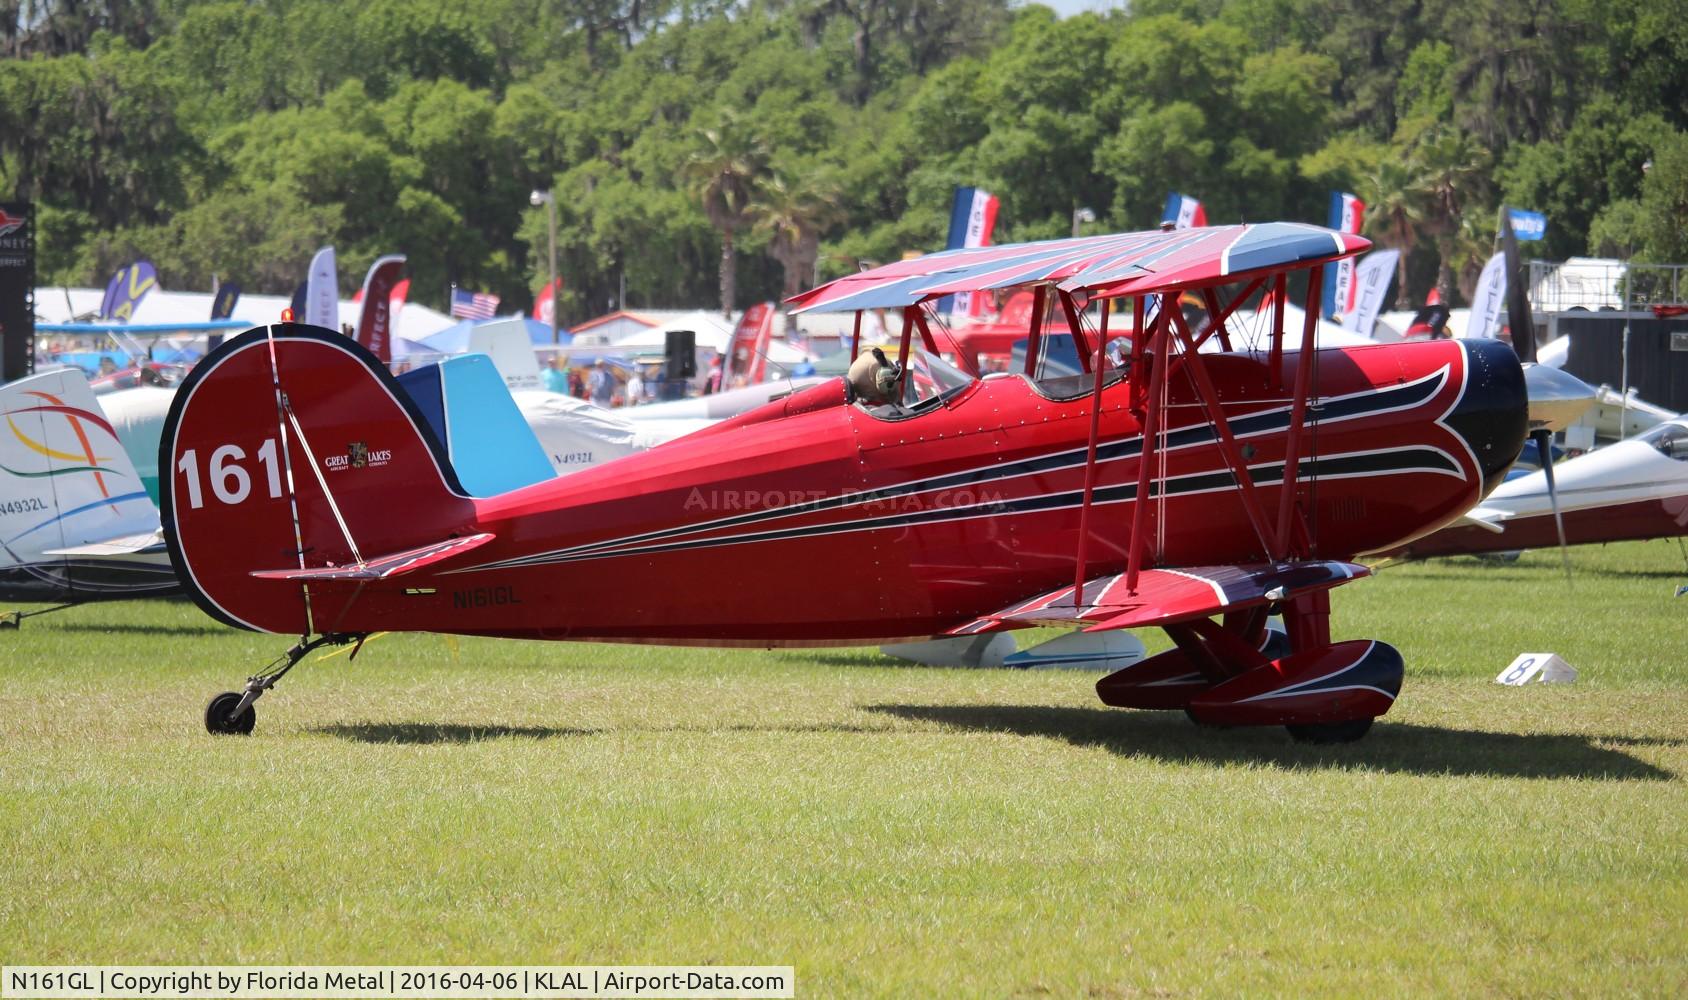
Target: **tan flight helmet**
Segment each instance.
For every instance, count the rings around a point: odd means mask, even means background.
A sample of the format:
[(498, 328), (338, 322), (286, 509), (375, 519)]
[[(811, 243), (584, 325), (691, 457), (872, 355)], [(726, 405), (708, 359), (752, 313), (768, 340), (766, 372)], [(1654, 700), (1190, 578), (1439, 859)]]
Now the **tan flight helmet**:
[(870, 405), (892, 402), (901, 371), (897, 365), (889, 361), (881, 349), (876, 347), (857, 357), (848, 370), (847, 378), (856, 399)]

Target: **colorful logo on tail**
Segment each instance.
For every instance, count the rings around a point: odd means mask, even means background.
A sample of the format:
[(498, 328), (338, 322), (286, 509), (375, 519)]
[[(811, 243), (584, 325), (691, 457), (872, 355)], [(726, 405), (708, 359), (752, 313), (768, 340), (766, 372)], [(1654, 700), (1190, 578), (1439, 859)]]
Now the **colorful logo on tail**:
[[(23, 478), (47, 478), (76, 473), (92, 473), (103, 498), (112, 498), (105, 477), (124, 475), (118, 471), (105, 466), (111, 457), (96, 455), (84, 422), (105, 432), (115, 444), (118, 440), (115, 430), (103, 416), (85, 409), (67, 405), (61, 398), (49, 393), (31, 390), (25, 394), (42, 400), (43, 404), (7, 410), (4, 414), (9, 431), (26, 448), (51, 460), (81, 464), (53, 467), (37, 471), (19, 470), (0, 463), (0, 471)], [(81, 448), (81, 454), (54, 449), (44, 440), (36, 440), (17, 425), (14, 416), (31, 413), (55, 413), (63, 416), (70, 426)]]

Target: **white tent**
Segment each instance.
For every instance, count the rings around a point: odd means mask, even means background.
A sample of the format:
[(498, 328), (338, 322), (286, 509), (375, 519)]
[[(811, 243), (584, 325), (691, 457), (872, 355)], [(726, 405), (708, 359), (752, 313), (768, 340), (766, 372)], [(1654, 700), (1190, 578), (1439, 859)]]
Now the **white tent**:
[[(213, 296), (209, 293), (155, 289), (142, 299), (131, 320), (136, 325), (183, 323), (202, 323), (209, 320)], [(37, 323), (87, 322), (98, 312), (105, 290), (89, 288), (37, 287), (35, 295), (35, 316)], [(395, 325), (396, 335), (416, 342), (457, 322), (451, 317), (419, 304), (406, 302)], [(242, 294), (231, 317), (257, 326), (279, 321), (282, 310), (290, 304), (290, 296)], [(340, 300), (339, 317), (341, 323), (356, 325), (361, 313), (361, 303)]]
[(721, 353), (725, 351), (732, 334), (732, 325), (717, 313), (693, 311), (659, 325), (636, 331), (612, 342), (611, 346), (629, 350), (664, 350), (668, 332), (688, 330), (696, 334), (696, 348)]
[[(665, 349), (667, 334), (672, 331), (693, 331), (696, 335), (695, 346), (700, 353), (725, 354), (734, 328), (717, 313), (696, 311), (673, 319), (663, 324), (625, 336), (611, 345), (615, 349), (632, 353), (644, 351), (659, 352)], [(769, 361), (779, 365), (792, 366), (810, 359), (801, 349), (783, 340), (775, 339), (769, 342), (766, 353)]]

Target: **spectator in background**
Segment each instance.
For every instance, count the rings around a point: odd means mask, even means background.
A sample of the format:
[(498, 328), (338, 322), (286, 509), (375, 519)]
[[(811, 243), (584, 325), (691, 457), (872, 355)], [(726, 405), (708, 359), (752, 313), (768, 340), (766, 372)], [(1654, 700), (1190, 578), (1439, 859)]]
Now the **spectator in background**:
[(609, 370), (605, 359), (600, 358), (595, 361), (588, 383), (590, 401), (596, 405), (606, 408), (611, 407), (616, 387), (616, 380)]
[(568, 394), (570, 390), (568, 373), (564, 369), (562, 355), (553, 355), (543, 372), (544, 386), (547, 391), (563, 394)]
[(634, 406), (643, 402), (644, 394), (644, 382), (639, 368), (635, 366), (632, 371), (625, 388), (626, 405)]
[(586, 386), (578, 370), (570, 368), (567, 375), (568, 394), (573, 397), (582, 399), (586, 398)]

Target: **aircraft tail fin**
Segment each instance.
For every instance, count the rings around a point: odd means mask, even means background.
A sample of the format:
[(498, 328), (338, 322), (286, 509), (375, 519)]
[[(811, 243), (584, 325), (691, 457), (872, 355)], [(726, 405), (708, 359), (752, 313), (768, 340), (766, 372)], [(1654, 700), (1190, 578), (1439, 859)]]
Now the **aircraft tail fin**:
[(61, 561), (69, 550), (124, 537), (149, 534), (157, 529), (157, 512), (112, 424), (106, 419), (81, 370), (67, 369), (37, 374), (0, 386), (0, 567)]
[[(340, 618), (355, 596), (338, 587), (320, 593), (312, 587), (347, 570), (479, 533), (474, 528), (475, 508), (460, 484), (443, 448), (410, 399), (372, 354), (340, 334), (309, 326), (285, 324), (251, 330), (229, 341), (200, 362), (178, 392), (163, 430), (160, 459), (163, 524), (173, 564), (188, 590), (207, 612), (229, 624), (264, 631), (304, 634), (340, 630)], [(295, 568), (277, 575), (277, 565)]]

